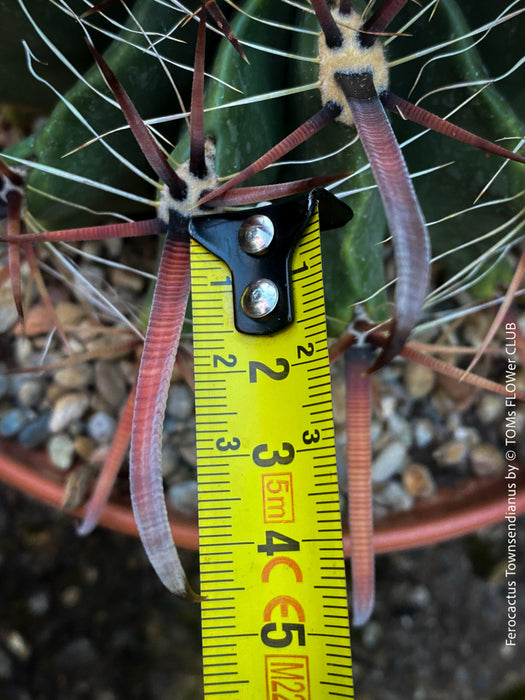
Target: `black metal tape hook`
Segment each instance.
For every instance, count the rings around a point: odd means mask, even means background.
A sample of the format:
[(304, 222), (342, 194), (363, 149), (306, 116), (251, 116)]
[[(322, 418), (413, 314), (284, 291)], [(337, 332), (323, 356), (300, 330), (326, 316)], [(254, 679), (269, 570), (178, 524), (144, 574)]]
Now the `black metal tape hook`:
[(293, 321), (293, 309), (292, 288), (290, 280), (292, 255), (296, 244), (312, 216), (316, 202), (319, 206), (320, 229), (323, 231), (341, 227), (352, 218), (352, 210), (328, 191), (318, 188), (305, 195), (285, 202), (249, 210), (194, 218), (189, 222), (189, 232), (192, 237), (227, 265), (231, 272), (234, 304), (235, 325), (238, 331), (250, 335), (268, 335), (280, 331)]

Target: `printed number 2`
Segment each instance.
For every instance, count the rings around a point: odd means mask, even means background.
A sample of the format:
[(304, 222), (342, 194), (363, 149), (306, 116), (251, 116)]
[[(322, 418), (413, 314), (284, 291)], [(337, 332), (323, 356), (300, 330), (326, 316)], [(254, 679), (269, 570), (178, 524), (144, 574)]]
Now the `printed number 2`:
[(214, 368), (218, 367), (219, 363), (228, 367), (233, 367), (236, 365), (237, 359), (235, 355), (229, 354), (227, 358), (225, 358), (219, 355), (215, 354), (213, 356), (213, 364)]
[(254, 361), (249, 361), (249, 379), (250, 383), (254, 383), (258, 381), (257, 370), (265, 374), (272, 379), (277, 380), (285, 379), (289, 375), (290, 367), (289, 362), (284, 358), (276, 358), (276, 365), (282, 369), (275, 370), (262, 362)]

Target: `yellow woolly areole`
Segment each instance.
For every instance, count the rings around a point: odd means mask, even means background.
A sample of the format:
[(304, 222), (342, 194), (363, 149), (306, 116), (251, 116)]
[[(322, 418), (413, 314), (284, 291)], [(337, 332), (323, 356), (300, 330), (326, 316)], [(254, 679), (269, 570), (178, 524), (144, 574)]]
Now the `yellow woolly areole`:
[(353, 119), (344, 94), (334, 78), (334, 74), (338, 72), (355, 73), (368, 72), (372, 74), (375, 87), (378, 93), (388, 88), (388, 66), (384, 53), (383, 46), (376, 41), (369, 49), (361, 46), (357, 29), (362, 23), (361, 16), (355, 12), (350, 15), (341, 15), (338, 11), (334, 11), (333, 16), (344, 37), (342, 46), (334, 49), (327, 47), (323, 33), (319, 37), (319, 72), (320, 88), (323, 105), (332, 100), (344, 108), (337, 119), (349, 126), (353, 125)]
[[(215, 146), (212, 139), (207, 138), (205, 142), (205, 161), (208, 174), (202, 180), (191, 173), (189, 167), (189, 159), (180, 165), (176, 173), (187, 185), (187, 197), (183, 200), (175, 200), (171, 195), (167, 186), (163, 187), (160, 197), (157, 217), (168, 225), (171, 209), (183, 215), (191, 216), (202, 215), (210, 215), (210, 210), (196, 208), (196, 204), (206, 191), (216, 188), (218, 184), (218, 180), (215, 170)], [(215, 212), (220, 210), (214, 208)]]

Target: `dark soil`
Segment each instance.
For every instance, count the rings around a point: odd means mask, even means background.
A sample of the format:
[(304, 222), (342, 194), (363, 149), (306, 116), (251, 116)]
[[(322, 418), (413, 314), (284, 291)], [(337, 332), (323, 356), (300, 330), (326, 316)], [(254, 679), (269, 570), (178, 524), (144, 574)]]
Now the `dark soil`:
[[(101, 529), (86, 539), (77, 538), (71, 518), (39, 505), (2, 485), (0, 489), (0, 700), (190, 700), (202, 698), (199, 608), (178, 600), (163, 589), (146, 560), (138, 541)], [(499, 524), (477, 535), (423, 550), (377, 558), (377, 604), (371, 623), (352, 634), (356, 696), (360, 700), (519, 700), (525, 697), (525, 635), (520, 628), (525, 618), (525, 568), (516, 576), (519, 602), (517, 647), (507, 647), (507, 610), (505, 568), (507, 561), (507, 526)], [(183, 551), (183, 560), (197, 586), (198, 555)], [(525, 560), (525, 536), (519, 541), (518, 564)]]

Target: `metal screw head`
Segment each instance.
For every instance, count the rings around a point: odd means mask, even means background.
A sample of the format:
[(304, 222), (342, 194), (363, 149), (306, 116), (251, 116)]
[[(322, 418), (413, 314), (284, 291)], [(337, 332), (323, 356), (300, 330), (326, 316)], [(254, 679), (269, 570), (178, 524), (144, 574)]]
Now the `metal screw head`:
[(260, 319), (270, 314), (275, 308), (278, 302), (279, 296), (279, 292), (277, 286), (269, 279), (263, 278), (248, 285), (244, 291), (241, 300), (242, 307), (247, 316), (254, 319)]
[(273, 223), (269, 217), (265, 215), (258, 215), (256, 214), (245, 220), (240, 227), (238, 235), (241, 248), (247, 253), (253, 255), (259, 255), (267, 249), (273, 239), (275, 231)]

